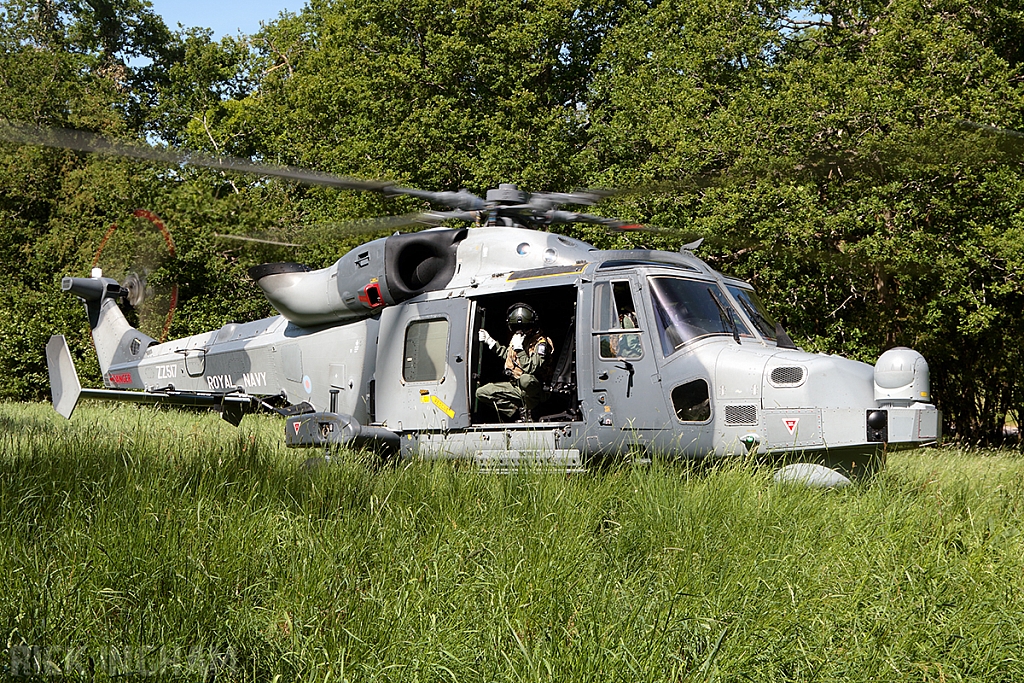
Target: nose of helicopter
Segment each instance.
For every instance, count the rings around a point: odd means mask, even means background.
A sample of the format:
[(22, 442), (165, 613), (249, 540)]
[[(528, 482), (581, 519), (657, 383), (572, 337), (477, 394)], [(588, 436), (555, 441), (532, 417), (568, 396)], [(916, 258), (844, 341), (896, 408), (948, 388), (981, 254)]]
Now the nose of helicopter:
[(749, 345), (723, 345), (710, 365), (713, 369), (713, 388), (714, 400), (723, 406), (753, 404), (758, 410), (812, 408), (875, 408), (873, 368), (867, 364), (837, 356), (813, 354), (798, 350), (780, 350)]
[(812, 407), (826, 409), (875, 408), (873, 369), (870, 365), (842, 357), (793, 351), (780, 351), (769, 358), (762, 373), (762, 404), (765, 409), (778, 409)]
[[(939, 435), (940, 413), (922, 397), (928, 394), (926, 364), (919, 354), (908, 349), (883, 354), (878, 367), (837, 356), (750, 346), (723, 346), (714, 361), (712, 398), (716, 453), (724, 455), (756, 451), (783, 456), (783, 460), (823, 464), (849, 474), (876, 460), (883, 447), (901, 447), (935, 440)], [(912, 393), (916, 401), (905, 400)]]

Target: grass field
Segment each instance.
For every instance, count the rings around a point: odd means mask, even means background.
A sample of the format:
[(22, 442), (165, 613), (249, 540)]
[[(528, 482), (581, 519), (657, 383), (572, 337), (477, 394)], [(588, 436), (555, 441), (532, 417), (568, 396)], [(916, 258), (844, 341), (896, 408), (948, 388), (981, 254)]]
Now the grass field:
[(703, 472), (664, 462), (571, 476), (540, 472), (484, 476), (448, 463), (415, 463), (378, 470), (354, 454), (317, 469), (299, 466), (311, 453), (284, 449), (280, 421), (248, 417), (238, 431), (213, 416), (85, 405), (67, 424), (44, 405), (0, 404), (0, 611), (6, 676), (62, 670), (73, 679), (448, 681), (778, 681), (795, 680), (1024, 681), (1024, 460), (1016, 453), (933, 449), (891, 456), (887, 470), (867, 484), (831, 492), (773, 485), (769, 473), (738, 463)]

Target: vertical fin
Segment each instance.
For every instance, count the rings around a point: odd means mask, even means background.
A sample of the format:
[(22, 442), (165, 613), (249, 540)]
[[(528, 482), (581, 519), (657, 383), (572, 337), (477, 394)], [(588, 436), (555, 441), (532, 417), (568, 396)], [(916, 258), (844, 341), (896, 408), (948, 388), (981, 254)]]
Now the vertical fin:
[[(131, 326), (113, 298), (104, 298), (100, 304), (97, 324), (91, 331), (101, 371), (105, 378), (112, 365), (139, 360), (147, 347), (156, 341)], [(132, 351), (132, 342), (136, 338), (138, 342)]]
[(85, 303), (101, 371), (105, 377), (112, 365), (138, 361), (151, 344), (157, 344), (156, 340), (130, 326), (115, 301), (127, 292), (113, 279), (98, 276), (90, 278), (80, 278), (66, 277), (62, 279), (62, 290), (77, 296)]

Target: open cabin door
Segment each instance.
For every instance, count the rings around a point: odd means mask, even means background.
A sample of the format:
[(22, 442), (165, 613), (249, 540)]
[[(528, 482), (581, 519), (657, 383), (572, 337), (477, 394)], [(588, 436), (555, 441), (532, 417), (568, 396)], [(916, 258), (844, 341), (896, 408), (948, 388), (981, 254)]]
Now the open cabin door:
[(394, 430), (445, 430), (466, 427), (470, 425), (468, 355), (468, 331), (471, 312), (475, 304), (464, 297), (390, 306), (382, 312), (377, 349), (375, 380), (376, 421)]

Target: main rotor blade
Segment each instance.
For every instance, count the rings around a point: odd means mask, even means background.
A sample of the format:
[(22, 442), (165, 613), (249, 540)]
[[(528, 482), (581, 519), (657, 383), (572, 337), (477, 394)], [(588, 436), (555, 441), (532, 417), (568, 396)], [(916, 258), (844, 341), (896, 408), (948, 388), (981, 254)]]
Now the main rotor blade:
[(561, 205), (570, 204), (575, 205), (592, 206), (619, 192), (619, 190), (590, 188), (573, 191), (569, 193), (547, 192), (540, 192), (532, 194), (528, 203), (530, 207), (546, 210)]
[(294, 247), (298, 247), (303, 246), (300, 244), (253, 237), (240, 235), (236, 235), (224, 233), (214, 233), (215, 237), (234, 240), (265, 244), (277, 246)]
[(958, 123), (962, 129), (976, 132), (985, 137), (995, 138), (997, 145), (1002, 151), (1010, 153), (1019, 159), (1024, 150), (1024, 133), (1016, 130), (1009, 129), (963, 120)]
[(449, 220), (458, 220), (472, 222), (476, 221), (478, 217), (478, 212), (460, 211), (428, 211), (398, 215), (359, 219), (331, 224), (332, 229), (342, 233), (356, 233), (375, 232), (414, 226), (437, 227)]
[(186, 165), (289, 179), (305, 184), (326, 186), (342, 189), (381, 192), (394, 186), (384, 181), (368, 181), (289, 166), (263, 164), (229, 156), (214, 156), (196, 152), (184, 152), (110, 139), (91, 132), (59, 128), (46, 128), (3, 121), (0, 125), (0, 140), (21, 144), (33, 145), (161, 162), (173, 165)]
[(546, 213), (545, 216), (550, 223), (572, 223), (576, 222), (600, 225), (615, 230), (627, 231), (644, 230), (651, 230), (655, 231), (660, 229), (647, 226), (633, 222), (628, 222), (617, 219), (589, 214), (554, 210)]
[(429, 191), (410, 188), (406, 188), (390, 185), (382, 190), (386, 196), (402, 195), (416, 197), (430, 202), (468, 211), (478, 211), (486, 209), (486, 202), (478, 196), (471, 193), (463, 188), (457, 192), (445, 192)]
[[(446, 212), (420, 212), (400, 215), (332, 223), (316, 223), (306, 227), (306, 232), (312, 231), (321, 233), (346, 235), (379, 232), (407, 227), (438, 227), (448, 220), (476, 221), (478, 217), (476, 212), (448, 211)], [(261, 237), (223, 233), (215, 233), (216, 237), (233, 240), (287, 247), (298, 247), (307, 246), (308, 239), (297, 242), (282, 241)]]

